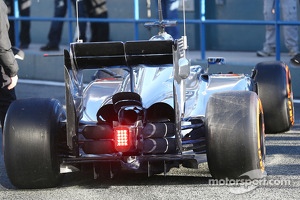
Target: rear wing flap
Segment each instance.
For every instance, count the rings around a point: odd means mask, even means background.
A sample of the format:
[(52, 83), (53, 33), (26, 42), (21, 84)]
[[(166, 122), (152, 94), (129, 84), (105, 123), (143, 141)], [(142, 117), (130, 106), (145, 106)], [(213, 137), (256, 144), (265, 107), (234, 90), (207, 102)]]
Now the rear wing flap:
[(173, 52), (174, 42), (171, 40), (149, 41), (139, 41), (117, 42), (104, 42), (70, 43), (70, 54), (66, 49), (64, 53), (65, 66), (69, 69), (71, 69), (71, 64), (74, 63), (76, 69), (94, 69), (106, 67), (119, 66), (126, 66), (131, 67), (140, 64), (152, 65), (169, 64), (173, 64)]

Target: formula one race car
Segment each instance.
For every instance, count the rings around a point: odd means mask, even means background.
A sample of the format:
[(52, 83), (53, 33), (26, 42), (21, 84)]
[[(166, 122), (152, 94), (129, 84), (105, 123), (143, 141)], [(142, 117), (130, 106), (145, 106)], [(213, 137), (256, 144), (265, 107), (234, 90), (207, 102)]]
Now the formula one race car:
[[(63, 174), (80, 170), (89, 166), (93, 169), (95, 177), (106, 174), (110, 176), (124, 170), (137, 173), (153, 174), (166, 173), (174, 167), (198, 168), (197, 155), (206, 154), (211, 176), (218, 179), (227, 178), (262, 178), (265, 173), (265, 133), (277, 133), (289, 130), (294, 122), (294, 114), (290, 72), (287, 65), (278, 61), (257, 63), (251, 75), (230, 73), (210, 73), (207, 67), (192, 66), (186, 57), (187, 41), (185, 35), (180, 39), (175, 40), (163, 30), (169, 23), (160, 17), (160, 21), (146, 26), (159, 26), (159, 34), (146, 41), (75, 43), (70, 43), (70, 50), (64, 50), (66, 101), (66, 109), (62, 106), (58, 100), (34, 98), (18, 100), (12, 103), (6, 116), (4, 130), (4, 158), (8, 177), (17, 188), (32, 188), (55, 187), (60, 183)], [(84, 84), (83, 73), (87, 70), (96, 70), (96, 75), (90, 83)], [(224, 58), (208, 58), (208, 65), (224, 63)], [(110, 78), (101, 78), (106, 74), (110, 74)]]

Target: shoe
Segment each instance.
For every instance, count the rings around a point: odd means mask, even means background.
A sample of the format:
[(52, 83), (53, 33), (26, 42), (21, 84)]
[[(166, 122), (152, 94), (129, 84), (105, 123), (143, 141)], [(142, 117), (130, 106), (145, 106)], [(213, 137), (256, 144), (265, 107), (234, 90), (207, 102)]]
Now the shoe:
[(289, 56), (293, 57), (297, 55), (298, 53), (298, 51), (290, 50), (289, 52)]
[(258, 57), (262, 57), (275, 56), (275, 51), (271, 51), (269, 52), (262, 50), (258, 51), (256, 52), (258, 53), (256, 53)]
[(40, 50), (43, 51), (59, 51), (59, 47), (57, 46), (51, 46), (47, 44), (47, 45), (41, 47)]

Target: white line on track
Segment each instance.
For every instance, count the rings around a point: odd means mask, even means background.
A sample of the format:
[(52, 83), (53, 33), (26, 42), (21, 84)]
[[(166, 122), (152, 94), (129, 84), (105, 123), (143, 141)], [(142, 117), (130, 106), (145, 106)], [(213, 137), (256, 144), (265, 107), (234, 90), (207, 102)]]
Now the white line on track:
[(293, 103), (295, 104), (296, 103), (300, 103), (300, 100), (298, 99), (293, 99)]
[(19, 83), (32, 84), (37, 85), (41, 85), (56, 86), (65, 86), (65, 83), (63, 82), (48, 81), (44, 80), (37, 80), (23, 79), (19, 79), (18, 82)]

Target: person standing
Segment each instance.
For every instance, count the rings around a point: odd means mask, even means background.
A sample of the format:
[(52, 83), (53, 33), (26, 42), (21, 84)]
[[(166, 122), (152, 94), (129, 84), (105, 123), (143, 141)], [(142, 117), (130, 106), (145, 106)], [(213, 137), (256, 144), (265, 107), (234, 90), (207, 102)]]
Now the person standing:
[[(29, 20), (22, 20), (21, 23), (19, 38), (20, 38), (20, 46), (18, 46), (22, 49), (28, 49), (29, 45), (31, 41), (30, 34), (30, 27), (31, 25)], [(21, 17), (28, 17), (30, 16), (30, 12), (31, 0), (18, 0), (18, 7), (20, 14)], [(10, 26), (9, 35), (11, 42), (12, 46), (15, 46), (15, 33), (14, 22), (12, 19), (10, 22)], [(8, 15), (10, 16), (14, 16), (15, 13), (13, 12), (15, 11), (14, 4), (14, 0), (4, 0), (8, 8)]]
[(12, 101), (16, 100), (15, 87), (17, 85), (18, 77), (17, 73), (19, 68), (11, 48), (12, 48), (8, 33), (9, 31), (9, 23), (7, 14), (8, 10), (6, 5), (3, 0), (0, 0), (0, 66), (1, 70), (0, 83), (0, 119), (2, 128), (3, 128), (5, 116), (8, 109)]
[[(58, 51), (59, 49), (59, 44), (61, 40), (62, 31), (63, 27), (63, 21), (53, 21), (52, 20), (50, 29), (48, 35), (48, 43), (44, 46), (41, 47), (40, 50), (45, 51)], [(55, 8), (54, 17), (65, 17), (67, 10), (67, 0), (55, 0)], [(83, 18), (86, 17), (85, 7), (84, 2), (86, 0), (80, 0), (82, 1), (78, 1), (78, 14), (79, 18)], [(86, 29), (86, 22), (80, 22), (79, 25), (79, 39), (86, 41), (86, 35), (85, 37)], [(75, 8), (76, 6), (76, 0), (72, 0)]]
[[(276, 31), (274, 25), (266, 25), (265, 40), (263, 45), (263, 49), (257, 52), (257, 56), (262, 57), (271, 56), (275, 56), (276, 40)], [(289, 52), (289, 56), (294, 56), (299, 52), (298, 45), (298, 26), (283, 26), (284, 43)], [(283, 20), (288, 21), (298, 21), (297, 6), (297, 0), (280, 0), (280, 7), (282, 11), (282, 16)], [(275, 20), (276, 16), (275, 12), (277, 12), (275, 9), (275, 0), (264, 0), (264, 6), (263, 11), (265, 20)]]
[[(86, 7), (87, 13), (89, 18), (106, 18), (108, 17), (108, 13), (106, 4), (106, 0), (86, 0)], [(91, 27), (91, 37), (90, 42), (94, 42), (109, 41), (109, 24), (106, 22), (92, 22), (90, 23)]]

